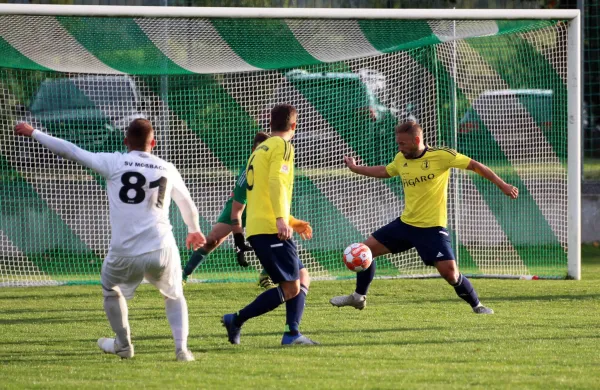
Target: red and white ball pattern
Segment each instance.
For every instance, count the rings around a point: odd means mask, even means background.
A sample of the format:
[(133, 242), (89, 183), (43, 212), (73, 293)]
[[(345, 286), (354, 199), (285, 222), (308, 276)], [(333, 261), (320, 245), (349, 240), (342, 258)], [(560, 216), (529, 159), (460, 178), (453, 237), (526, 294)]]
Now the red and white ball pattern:
[(371, 265), (372, 261), (372, 255), (371, 251), (367, 246), (362, 243), (355, 243), (350, 245), (344, 250), (343, 259), (344, 263), (350, 271), (359, 272), (365, 270)]

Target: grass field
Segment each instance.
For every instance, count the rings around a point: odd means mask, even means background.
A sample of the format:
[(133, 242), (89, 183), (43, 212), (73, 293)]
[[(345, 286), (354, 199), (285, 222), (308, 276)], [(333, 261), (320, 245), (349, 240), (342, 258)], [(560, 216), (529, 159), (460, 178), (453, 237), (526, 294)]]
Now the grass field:
[(190, 363), (175, 363), (171, 337), (160, 295), (148, 285), (143, 285), (130, 305), (130, 317), (136, 356), (131, 361), (100, 353), (96, 345), (96, 338), (110, 335), (110, 329), (103, 314), (100, 286), (78, 286), (0, 289), (0, 388), (258, 388), (396, 389), (401, 388), (598, 388), (600, 369), (600, 248), (584, 247), (583, 281), (474, 280), (483, 302), (497, 310), (495, 316), (475, 316), (442, 280), (379, 280), (372, 285), (367, 308), (363, 311), (333, 308), (328, 302), (330, 296), (353, 291), (353, 281), (319, 282), (312, 284), (302, 326), (303, 331), (323, 345), (291, 348), (279, 346), (284, 320), (283, 307), (244, 325), (241, 346), (231, 346), (219, 321), (221, 314), (237, 310), (260, 291), (254, 284), (197, 284), (186, 287), (190, 313), (190, 346), (198, 361)]

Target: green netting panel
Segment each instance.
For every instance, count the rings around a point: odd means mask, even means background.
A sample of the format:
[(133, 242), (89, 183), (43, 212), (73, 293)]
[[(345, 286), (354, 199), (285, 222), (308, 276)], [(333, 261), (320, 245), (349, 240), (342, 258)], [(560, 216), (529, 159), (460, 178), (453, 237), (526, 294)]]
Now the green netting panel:
[[(567, 273), (566, 163), (567, 159), (566, 85), (566, 24), (548, 21), (421, 21), (157, 19), (0, 16), (0, 239), (0, 284), (95, 283), (111, 237), (104, 180), (89, 170), (48, 153), (33, 140), (13, 137), (12, 128), (19, 121), (29, 121), (40, 129), (95, 152), (123, 151), (124, 131), (131, 120), (142, 115), (154, 123), (158, 144), (155, 153), (178, 166), (197, 204), (203, 231), (208, 234), (231, 192), (238, 169), (247, 159), (255, 132), (267, 129), (269, 109), (276, 103), (291, 103), (299, 110), (299, 125), (295, 139), (296, 177), (292, 214), (313, 223), (314, 239), (297, 242), (302, 260), (315, 278), (353, 278), (341, 263), (341, 251), (400, 215), (404, 200), (400, 180), (376, 180), (355, 175), (344, 168), (342, 157), (350, 154), (369, 166), (389, 164), (396, 152), (393, 129), (398, 120), (415, 119), (423, 125), (428, 144), (451, 146), (493, 168), (505, 180), (519, 187), (520, 199), (512, 202), (490, 183), (476, 175), (457, 171), (452, 175), (449, 197), (449, 225), (458, 261), (464, 273), (480, 275), (537, 275), (541, 277), (565, 277)], [(192, 278), (207, 281), (255, 280), (260, 265), (252, 255), (250, 269), (238, 268), (232, 242), (226, 241), (198, 269)], [(378, 259), (378, 275), (396, 277), (432, 274), (413, 251)], [(184, 248), (186, 228), (174, 204), (171, 217), (184, 262), (190, 255)], [(24, 31), (14, 26), (34, 26)]]

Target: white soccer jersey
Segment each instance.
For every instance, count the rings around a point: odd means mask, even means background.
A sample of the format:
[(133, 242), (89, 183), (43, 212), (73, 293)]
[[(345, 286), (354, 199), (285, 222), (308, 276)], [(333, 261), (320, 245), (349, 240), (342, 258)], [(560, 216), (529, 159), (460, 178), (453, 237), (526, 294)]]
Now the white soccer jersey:
[(97, 172), (106, 179), (109, 204), (112, 235), (109, 253), (115, 256), (130, 257), (176, 245), (169, 219), (169, 207), (172, 199), (176, 202), (190, 233), (200, 231), (198, 220), (198, 211), (177, 169), (171, 164), (147, 152), (133, 151), (126, 153), (92, 153), (84, 150), (71, 143), (48, 135), (35, 129), (32, 137), (56, 154), (79, 163)]

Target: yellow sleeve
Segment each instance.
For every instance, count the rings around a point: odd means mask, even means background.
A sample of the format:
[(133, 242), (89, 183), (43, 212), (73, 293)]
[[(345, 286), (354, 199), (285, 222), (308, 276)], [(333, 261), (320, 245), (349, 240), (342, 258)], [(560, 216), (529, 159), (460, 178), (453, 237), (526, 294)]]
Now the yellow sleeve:
[(452, 156), (448, 163), (448, 166), (452, 168), (466, 169), (469, 164), (471, 160), (468, 156), (458, 153), (457, 153), (453, 156)]
[(291, 162), (284, 160), (287, 150), (285, 150), (291, 146), (284, 142), (284, 144), (278, 143), (274, 148), (270, 157), (269, 180), (269, 190), (271, 203), (275, 218), (282, 218), (289, 219), (290, 203), (289, 205), (287, 190), (285, 183), (291, 170), (290, 166)]
[(394, 177), (399, 175), (399, 173), (396, 167), (397, 165), (396, 163), (397, 155), (396, 158), (390, 163), (386, 166), (386, 170), (390, 177)]

